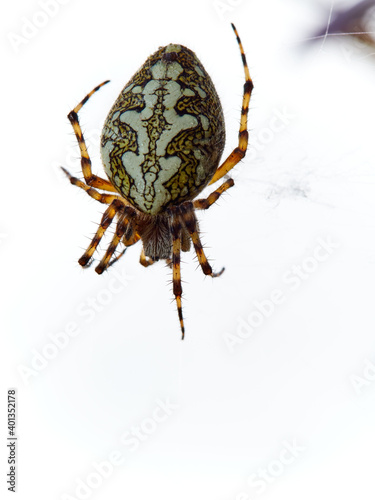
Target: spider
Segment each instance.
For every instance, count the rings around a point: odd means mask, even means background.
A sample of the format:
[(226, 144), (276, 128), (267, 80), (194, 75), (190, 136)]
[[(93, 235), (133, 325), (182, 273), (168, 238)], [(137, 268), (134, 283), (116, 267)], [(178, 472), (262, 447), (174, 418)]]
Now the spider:
[[(99, 275), (120, 258), (128, 247), (141, 240), (143, 244), (139, 262), (146, 267), (163, 258), (172, 269), (174, 293), (183, 340), (185, 331), (181, 300), (182, 292), (180, 268), (180, 254), (189, 250), (192, 242), (203, 273), (212, 277), (220, 276), (224, 270), (214, 273), (205, 255), (200, 238), (195, 210), (208, 210), (224, 192), (234, 185), (233, 179), (228, 178), (205, 199), (196, 199), (197, 195), (208, 185), (215, 183), (225, 175), (245, 156), (248, 143), (247, 119), (249, 103), (253, 87), (241, 41), (234, 25), (232, 25), (241, 54), (245, 75), (238, 145), (219, 167), (225, 143), (225, 126), (221, 103), (211, 79), (194, 52), (181, 45), (171, 44), (161, 48), (151, 55), (124, 88), (106, 118), (101, 137), (101, 157), (109, 181), (92, 173), (91, 162), (78, 118), (78, 113), (91, 96), (110, 81), (104, 82), (93, 89), (68, 115), (80, 148), (82, 170), (85, 183), (62, 168), (72, 184), (84, 190), (91, 197), (108, 207), (90, 244), (78, 262), (82, 267), (88, 267), (104, 234), (115, 219), (117, 223), (111, 242), (95, 270)], [(121, 241), (126, 249), (114, 257), (116, 250)]]

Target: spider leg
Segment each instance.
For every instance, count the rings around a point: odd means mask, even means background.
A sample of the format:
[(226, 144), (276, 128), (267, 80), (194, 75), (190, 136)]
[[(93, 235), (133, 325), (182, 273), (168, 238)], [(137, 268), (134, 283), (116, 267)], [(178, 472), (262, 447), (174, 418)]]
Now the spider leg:
[(193, 207), (196, 209), (203, 210), (207, 209), (218, 200), (219, 197), (228, 189), (234, 185), (234, 181), (230, 178), (221, 185), (205, 199), (200, 199), (193, 201)]
[(125, 202), (120, 197), (119, 195), (115, 195), (105, 194), (100, 193), (95, 189), (86, 184), (77, 178), (72, 176), (64, 167), (61, 167), (64, 172), (67, 176), (72, 184), (82, 189), (87, 192), (87, 194), (99, 202), (110, 205), (115, 199), (122, 200), (124, 204)]
[(123, 239), (123, 242), (126, 247), (134, 245), (134, 244), (140, 240), (140, 235), (135, 231), (134, 230), (128, 239), (126, 233)]
[(85, 253), (81, 257), (78, 262), (84, 268), (89, 262), (105, 232), (108, 228), (112, 222), (117, 212), (121, 211), (125, 208), (123, 203), (119, 200), (115, 199), (106, 210), (103, 215), (100, 224), (96, 233)]
[(126, 232), (123, 238), (122, 243), (124, 244), (126, 248), (118, 255), (112, 259), (109, 263), (107, 267), (107, 269), (118, 261), (125, 253), (128, 247), (131, 246), (137, 242), (140, 238), (140, 236), (135, 232), (134, 231), (128, 240)]
[(213, 277), (219, 277), (224, 271), (224, 267), (219, 273), (214, 273), (211, 266), (208, 261), (203, 249), (199, 234), (198, 222), (196, 218), (192, 202), (187, 202), (180, 206), (182, 220), (192, 240), (198, 259), (200, 265), (204, 274)]
[(173, 281), (173, 292), (175, 296), (180, 324), (182, 335), (182, 339), (184, 339), (185, 330), (183, 317), (182, 310), (182, 304), (181, 300), (182, 292), (181, 280), (180, 265), (181, 241), (181, 231), (182, 229), (180, 220), (178, 215), (175, 211), (172, 216), (172, 222), (171, 227), (173, 244), (172, 242), (172, 259)]
[(216, 171), (209, 184), (212, 184), (221, 178), (226, 174), (242, 159), (243, 159), (246, 153), (248, 142), (247, 119), (250, 99), (253, 88), (253, 83), (249, 71), (246, 58), (240, 38), (234, 25), (232, 23), (232, 27), (235, 33), (240, 50), (245, 74), (245, 80), (243, 96), (239, 134), (239, 141), (238, 145)]
[(116, 263), (125, 253), (127, 249), (127, 246), (125, 249), (121, 251), (121, 253), (112, 259), (108, 264), (107, 269)]
[(147, 267), (155, 263), (155, 261), (150, 258), (147, 258), (144, 252), (144, 251), (143, 247), (141, 252), (140, 259), (140, 264), (145, 267)]
[(110, 244), (105, 253), (105, 254), (98, 265), (95, 270), (98, 274), (102, 274), (104, 270), (105, 270), (109, 267), (111, 259), (115, 251), (125, 234), (127, 240), (132, 236), (133, 230), (132, 220), (135, 214), (135, 211), (132, 207), (126, 206), (123, 209), (116, 227), (115, 233)]
[(90, 186), (113, 192), (117, 192), (114, 186), (107, 180), (93, 174), (91, 168), (91, 161), (87, 149), (82, 130), (79, 123), (78, 116), (79, 111), (92, 95), (96, 92), (103, 86), (109, 82), (109, 79), (96, 87), (68, 114), (68, 118), (70, 121), (79, 145), (81, 156), (81, 162), (82, 170), (86, 183)]

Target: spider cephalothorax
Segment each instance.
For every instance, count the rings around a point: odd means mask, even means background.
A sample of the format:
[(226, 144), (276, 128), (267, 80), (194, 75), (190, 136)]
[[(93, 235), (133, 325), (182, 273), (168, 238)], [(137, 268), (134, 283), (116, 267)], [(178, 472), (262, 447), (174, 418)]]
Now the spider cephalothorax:
[(195, 210), (207, 209), (216, 202), (220, 195), (235, 183), (229, 178), (205, 199), (194, 199), (204, 188), (220, 179), (245, 156), (248, 141), (247, 122), (248, 106), (253, 87), (242, 46), (236, 30), (232, 24), (240, 48), (246, 79), (244, 89), (238, 145), (224, 162), (218, 166), (225, 144), (225, 128), (221, 104), (211, 79), (194, 53), (183, 45), (171, 44), (160, 49), (150, 56), (121, 92), (105, 120), (101, 138), (101, 154), (104, 167), (109, 180), (102, 179), (92, 173), (90, 160), (78, 119), (78, 112), (91, 96), (108, 81), (98, 86), (89, 94), (68, 115), (79, 144), (84, 182), (72, 176), (63, 168), (71, 183), (83, 189), (92, 197), (107, 206), (98, 229), (90, 245), (78, 262), (83, 266), (87, 266), (107, 228), (116, 219), (116, 229), (108, 249), (96, 268), (99, 275), (125, 253), (112, 258), (121, 241), (127, 248), (141, 239), (143, 246), (140, 261), (145, 267), (164, 258), (173, 268), (173, 289), (176, 300), (182, 333), (184, 337), (184, 325), (181, 302), (180, 253), (188, 251), (192, 242), (204, 274), (214, 277), (222, 273), (214, 273), (205, 256), (200, 239)]

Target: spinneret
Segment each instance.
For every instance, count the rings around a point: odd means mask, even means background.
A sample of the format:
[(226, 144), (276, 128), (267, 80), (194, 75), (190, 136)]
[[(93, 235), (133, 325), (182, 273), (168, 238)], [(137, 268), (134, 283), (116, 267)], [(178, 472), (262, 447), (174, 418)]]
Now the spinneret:
[[(116, 220), (115, 232), (107, 250), (95, 270), (100, 274), (120, 258), (128, 247), (141, 240), (143, 245), (139, 263), (146, 267), (161, 259), (167, 260), (173, 271), (173, 290), (176, 300), (182, 335), (184, 339), (184, 324), (181, 299), (182, 294), (180, 264), (180, 254), (189, 250), (192, 243), (204, 274), (217, 278), (223, 271), (214, 273), (206, 257), (201, 243), (195, 210), (207, 210), (228, 189), (234, 185), (234, 180), (228, 179), (205, 199), (194, 199), (204, 188), (222, 178), (245, 156), (248, 142), (247, 119), (249, 102), (253, 86), (240, 39), (232, 24), (240, 48), (245, 76), (238, 145), (219, 167), (219, 163), (225, 144), (225, 128), (221, 103), (211, 79), (195, 54), (183, 45), (171, 44), (160, 49), (150, 56), (124, 88), (112, 107), (105, 121), (101, 138), (101, 154), (104, 168), (109, 180), (102, 179), (92, 173), (90, 160), (78, 118), (78, 112), (91, 96), (109, 81), (104, 82), (87, 95), (68, 115), (80, 148), (82, 170), (85, 182), (74, 177), (63, 168), (71, 183), (86, 191), (89, 196), (108, 206), (104, 213), (97, 231), (88, 248), (79, 260), (80, 265), (86, 267), (90, 264), (99, 243), (109, 226)], [(120, 243), (125, 244), (125, 250), (113, 257)]]

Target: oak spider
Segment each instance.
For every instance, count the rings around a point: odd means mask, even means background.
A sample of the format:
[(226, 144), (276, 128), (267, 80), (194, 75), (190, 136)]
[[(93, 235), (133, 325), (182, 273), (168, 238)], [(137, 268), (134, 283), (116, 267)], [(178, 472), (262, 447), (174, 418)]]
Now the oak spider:
[(99, 275), (121, 257), (126, 249), (116, 257), (112, 258), (120, 242), (128, 247), (140, 240), (144, 243), (139, 262), (146, 267), (161, 259), (165, 259), (173, 269), (173, 287), (183, 339), (185, 330), (182, 311), (181, 296), (180, 253), (188, 251), (192, 240), (203, 273), (213, 277), (220, 276), (224, 269), (217, 273), (213, 272), (202, 247), (195, 210), (206, 210), (217, 201), (220, 195), (235, 184), (230, 177), (205, 199), (194, 199), (207, 185), (215, 183), (231, 170), (246, 154), (248, 142), (247, 119), (249, 103), (253, 87), (241, 41), (234, 25), (232, 24), (241, 53), (245, 76), (238, 145), (222, 164), (218, 167), (225, 143), (225, 126), (221, 104), (211, 79), (194, 53), (184, 46), (173, 44), (161, 48), (150, 56), (121, 92), (104, 123), (101, 139), (101, 154), (108, 181), (92, 173), (90, 160), (78, 117), (78, 112), (91, 96), (109, 81), (104, 82), (93, 89), (68, 115), (79, 145), (84, 182), (73, 176), (63, 168), (71, 183), (86, 191), (89, 196), (108, 206), (104, 213), (97, 231), (89, 246), (78, 262), (83, 268), (88, 266), (101, 239), (116, 216), (116, 229), (110, 245), (95, 270)]

